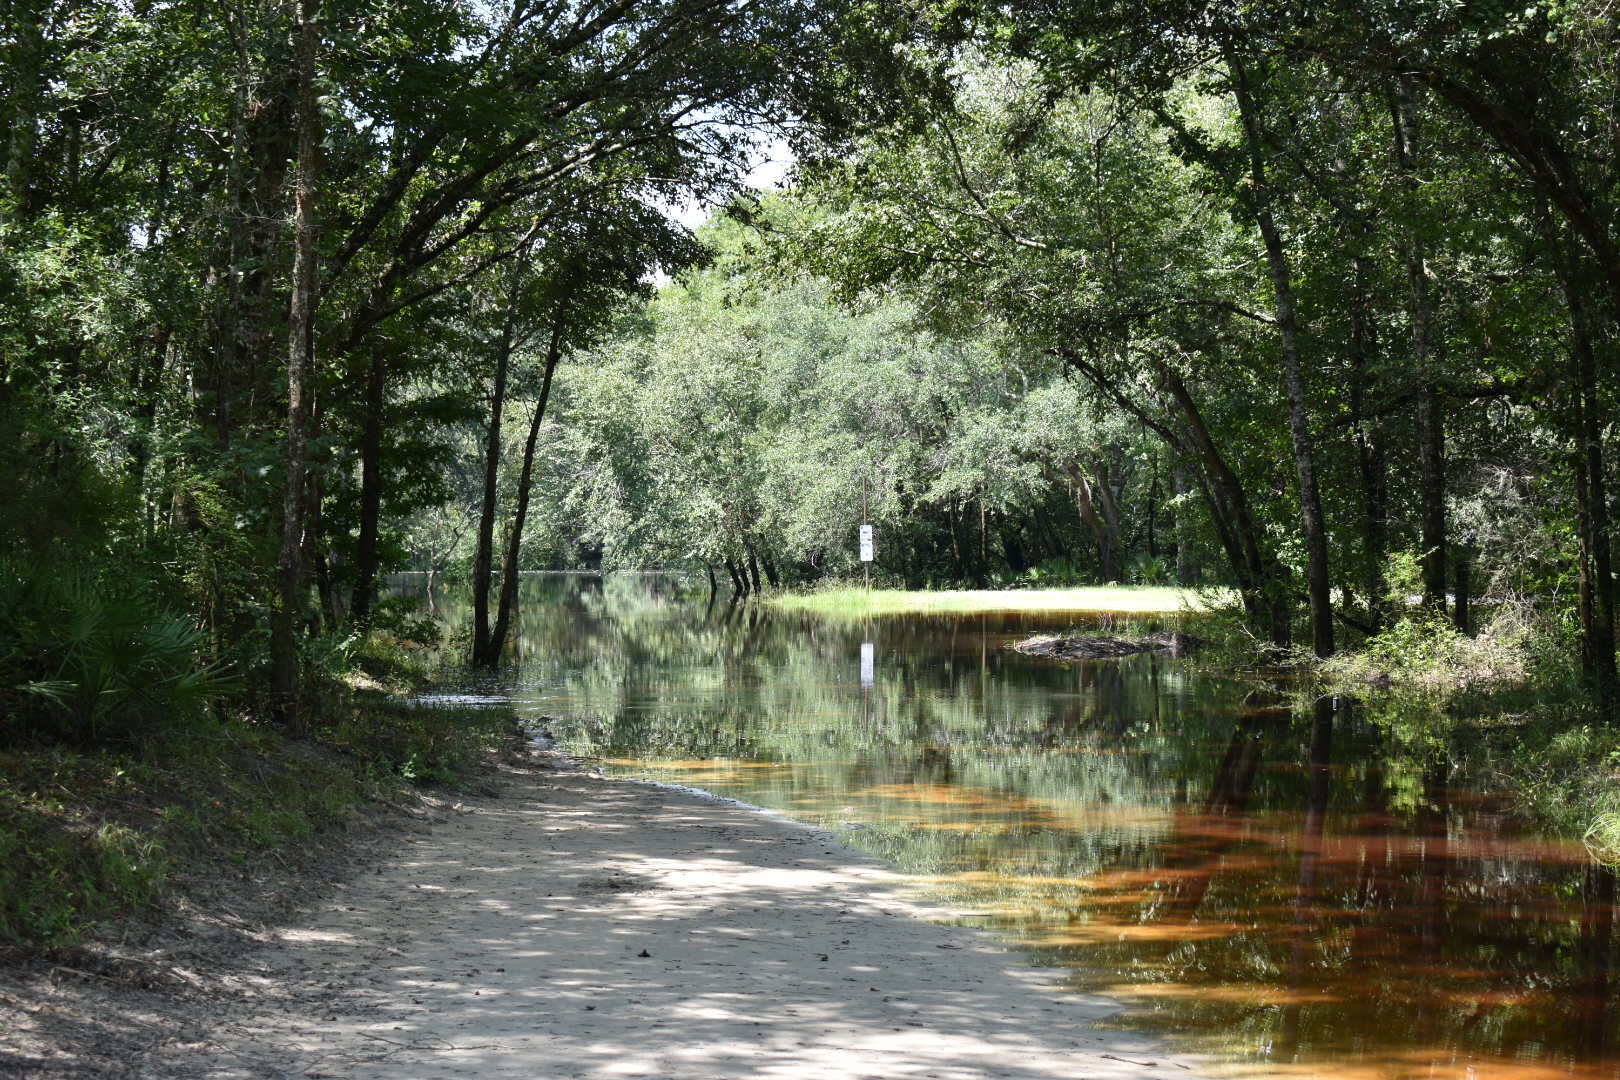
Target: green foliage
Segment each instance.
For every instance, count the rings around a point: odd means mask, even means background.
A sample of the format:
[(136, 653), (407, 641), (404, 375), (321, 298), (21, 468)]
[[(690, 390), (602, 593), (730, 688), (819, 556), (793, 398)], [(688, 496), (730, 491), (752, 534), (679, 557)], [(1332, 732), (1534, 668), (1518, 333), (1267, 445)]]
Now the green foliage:
[[(568, 493), (548, 527), (575, 540), (576, 550), (599, 546), (607, 567), (740, 565), (759, 557), (789, 583), (857, 573), (854, 529), (863, 510), (879, 530), (877, 575), (913, 586), (931, 582), (1011, 583), (1043, 561), (1066, 560), (1077, 583), (1124, 579), (1117, 565), (1105, 575), (1089, 556), (1097, 542), (1077, 515), (1072, 476), (1108, 488), (1106, 510), (1120, 556), (1147, 533), (1141, 495), (1163, 477), (1139, 430), (1095, 414), (1053, 363), (1013, 350), (991, 336), (938, 333), (916, 307), (899, 301), (840, 306), (830, 285), (787, 267), (761, 266), (765, 251), (723, 219), (702, 233), (718, 249), (714, 266), (679, 277), (586, 363), (570, 367), (561, 388), (565, 410), (549, 451)], [(775, 200), (759, 210), (759, 220), (787, 228), (796, 211)]]
[(1620, 742), (1612, 728), (1597, 722), (1588, 703), (1577, 696), (1540, 694), (1534, 700), (1508, 703), (1530, 706), (1507, 716), (1516, 722), (1488, 734), (1481, 754), (1490, 772), (1532, 818), (1570, 837), (1584, 838), (1588, 848), (1599, 861), (1612, 864), (1620, 849), (1616, 847), (1616, 825), (1620, 818), (1620, 789), (1615, 782), (1620, 773)]
[(415, 784), (443, 784), (456, 782), (513, 736), (514, 728), (509, 712), (485, 708), (459, 708), (373, 699), (370, 695), (362, 695), (360, 705), (349, 715), (319, 730), (319, 740), (350, 756), (370, 770), (397, 775)]
[(1065, 557), (1048, 558), (1035, 566), (1030, 567), (1022, 576), (1020, 583), (1034, 588), (1072, 585), (1082, 583), (1090, 577), (1089, 570), (1076, 564), (1073, 560)]
[(0, 946), (56, 947), (74, 944), (107, 920), (134, 918), (166, 901), (186, 873), (218, 873), (222, 864), (248, 866), (272, 852), (288, 866), (319, 856), (327, 834), (345, 828), (370, 801), (395, 797), (400, 780), (416, 784), (464, 784), (512, 734), (512, 717), (504, 711), (410, 707), (377, 695), (363, 695), (341, 706), (328, 701), (314, 742), (291, 743), (269, 729), (205, 722), (193, 724), (183, 737), (116, 752), (86, 752), (28, 742), (0, 756)]
[(171, 868), (160, 843), (123, 825), (60, 827), (59, 804), (42, 808), (22, 798), (10, 785), (0, 781), (0, 946), (28, 943), (50, 947), (74, 943), (98, 918), (137, 913), (155, 903)]
[(1130, 569), (1130, 576), (1136, 584), (1148, 586), (1161, 586), (1170, 581), (1172, 569), (1162, 556), (1138, 555), (1133, 559)]
[(1416, 608), (1364, 642), (1358, 651), (1342, 653), (1321, 666), (1330, 683), (1392, 685), (1408, 690), (1426, 688), (1446, 694), (1490, 684), (1523, 684), (1534, 676), (1538, 685), (1548, 690), (1569, 679), (1571, 645), (1566, 635), (1527, 606), (1503, 604), (1493, 611), (1486, 625), (1475, 635), (1463, 634), (1442, 615)]
[(220, 664), (205, 661), (206, 635), (187, 618), (162, 606), (138, 580), (91, 580), (76, 571), (0, 562), (0, 701), (10, 708), (13, 720), (94, 742), (139, 737), (194, 722), (210, 703), (230, 693), (237, 685)]
[[(855, 524), (876, 524), (880, 584), (1232, 586), (1231, 629), (1289, 654), (1308, 562), (1322, 568), (1346, 623), (1384, 629), (1327, 674), (1357, 685), (1384, 679), (1454, 705), (1480, 682), (1562, 696), (1590, 684), (1612, 699), (1600, 522), (1614, 489), (1620, 225), (1614, 116), (1616, 25), (1601, 4), (1425, 5), (1138, 2), (905, 5), (652, 1), (631, 5), (363, 5), (335, 0), (319, 21), (319, 108), (296, 117), (286, 8), (88, 3), (13, 5), (0, 28), (0, 583), (0, 708), (4, 743), (137, 753), (222, 720), (235, 739), (294, 701), (372, 772), (442, 778), (472, 760), (482, 722), (383, 712), (369, 734), (343, 684), (415, 686), (442, 662), (438, 632), (401, 604), (371, 602), (388, 568), (465, 569), (481, 509), (493, 520), (518, 494), (507, 466), (483, 505), (493, 356), (511, 357), (510, 416), (538, 415), (541, 373), (562, 360), (536, 443), (535, 500), (519, 564), (759, 571), (783, 587), (857, 578)], [(315, 182), (316, 364), (301, 386), (288, 359), (294, 178)], [(121, 834), (90, 831), (40, 862), (133, 898), (145, 887), (96, 861), (140, 862)], [(792, 117), (795, 190), (758, 199), (743, 191), (755, 138)], [(1460, 586), (1421, 575), (1423, 549), (1470, 569), (1477, 637), (1410, 605)], [(727, 209), (696, 238), (662, 210), (691, 198)], [(266, 808), (231, 826), (265, 844), (301, 827)], [(1303, 367), (1283, 395), (1279, 359), (1288, 314), (1297, 315)], [(266, 695), (273, 612), (282, 674), (303, 674), (302, 695)], [(1321, 491), (1325, 555), (1304, 537), (1306, 475)], [(299, 133), (322, 146), (321, 175), (297, 177)], [(292, 399), (318, 403), (308, 431), (288, 431)], [(293, 475), (288, 448), (309, 436), (309, 475)], [(510, 464), (525, 434), (511, 422), (496, 445)]]
[(1620, 810), (1606, 810), (1595, 815), (1583, 836), (1585, 845), (1596, 861), (1611, 868), (1620, 867)]

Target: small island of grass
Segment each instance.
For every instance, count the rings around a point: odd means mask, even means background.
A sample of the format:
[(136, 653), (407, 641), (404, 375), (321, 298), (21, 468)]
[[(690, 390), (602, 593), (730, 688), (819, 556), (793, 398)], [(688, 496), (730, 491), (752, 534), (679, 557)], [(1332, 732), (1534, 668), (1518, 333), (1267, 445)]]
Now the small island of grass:
[(929, 590), (867, 589), (857, 586), (822, 589), (811, 592), (779, 594), (768, 601), (781, 610), (803, 611), (825, 616), (858, 618), (906, 614), (981, 614), (1001, 612), (1039, 612), (1109, 614), (1178, 614), (1205, 610), (1204, 601), (1196, 590), (1163, 586), (1108, 586), (1007, 590)]

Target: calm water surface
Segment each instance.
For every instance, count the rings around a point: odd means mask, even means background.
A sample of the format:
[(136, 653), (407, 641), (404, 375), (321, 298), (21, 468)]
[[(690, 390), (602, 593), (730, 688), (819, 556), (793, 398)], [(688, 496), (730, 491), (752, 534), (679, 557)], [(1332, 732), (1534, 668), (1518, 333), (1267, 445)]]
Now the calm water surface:
[[(1234, 1076), (1425, 1078), (1620, 1077), (1614, 1046), (1613, 876), (1592, 864), (1580, 843), (1534, 834), (1473, 777), (1478, 754), (1408, 738), (1331, 700), (1295, 713), (1272, 688), (1202, 673), (1190, 662), (1151, 656), (1064, 666), (1017, 655), (1004, 645), (1030, 633), (1098, 624), (1081, 616), (898, 617), (847, 625), (704, 602), (669, 578), (526, 578), (520, 668), (503, 683), (476, 689), (546, 723), (567, 749), (600, 759), (612, 771), (699, 787), (845, 831), (848, 841), (930, 880), (965, 922), (990, 928), (1029, 950), (1037, 963), (1066, 968), (1075, 988), (1108, 991), (1127, 1004), (1117, 1023), (1156, 1028), (1183, 1048), (1213, 1053)], [(862, 642), (873, 644), (870, 685), (862, 681)], [(440, 600), (439, 611), (465, 623), (460, 607)]]

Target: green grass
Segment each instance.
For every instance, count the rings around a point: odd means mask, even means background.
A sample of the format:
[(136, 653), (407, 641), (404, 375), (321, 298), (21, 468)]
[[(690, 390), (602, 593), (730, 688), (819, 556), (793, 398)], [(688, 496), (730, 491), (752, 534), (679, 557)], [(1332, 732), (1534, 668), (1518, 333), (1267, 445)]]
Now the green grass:
[(197, 722), (167, 737), (117, 749), (89, 749), (43, 741), (0, 750), (0, 956), (11, 950), (70, 948), (109, 924), (161, 908), (180, 880), (230, 876), (270, 858), (285, 866), (319, 854), (330, 834), (343, 832), (367, 806), (395, 800), (410, 783), (458, 783), (472, 776), (510, 736), (513, 720), (507, 711), (413, 707), (385, 694), (358, 694), (327, 704), (313, 740), (289, 741), (274, 727), (248, 723)]
[(839, 618), (910, 614), (968, 614), (1006, 612), (1111, 613), (1174, 613), (1204, 610), (1205, 604), (1197, 591), (1166, 586), (1107, 586), (1049, 589), (913, 591), (843, 586), (804, 593), (789, 593), (771, 597), (768, 602), (783, 610), (800, 611)]

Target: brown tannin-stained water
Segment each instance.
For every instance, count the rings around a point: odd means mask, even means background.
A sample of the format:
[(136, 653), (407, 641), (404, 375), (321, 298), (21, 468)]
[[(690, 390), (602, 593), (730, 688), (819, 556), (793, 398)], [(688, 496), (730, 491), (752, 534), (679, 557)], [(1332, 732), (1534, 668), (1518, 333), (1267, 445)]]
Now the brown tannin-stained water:
[[(1615, 881), (1576, 841), (1538, 835), (1477, 778), (1485, 752), (1465, 734), (1437, 741), (1329, 698), (1296, 712), (1264, 684), (1203, 674), (1189, 661), (1153, 655), (1066, 665), (1018, 655), (1004, 646), (1031, 633), (1100, 625), (1106, 618), (1059, 614), (887, 618), (846, 624), (704, 602), (705, 592), (682, 593), (671, 578), (526, 578), (520, 666), (505, 682), (480, 690), (545, 723), (565, 748), (600, 759), (611, 771), (701, 788), (844, 831), (850, 843), (932, 880), (967, 923), (987, 927), (1027, 949), (1036, 963), (1066, 967), (1076, 988), (1107, 991), (1126, 1004), (1118, 1024), (1156, 1029), (1180, 1047), (1210, 1053), (1234, 1076), (1539, 1080), (1554, 1077), (1619, 1077), (1613, 968)], [(863, 676), (862, 643), (873, 644), (869, 686)]]

